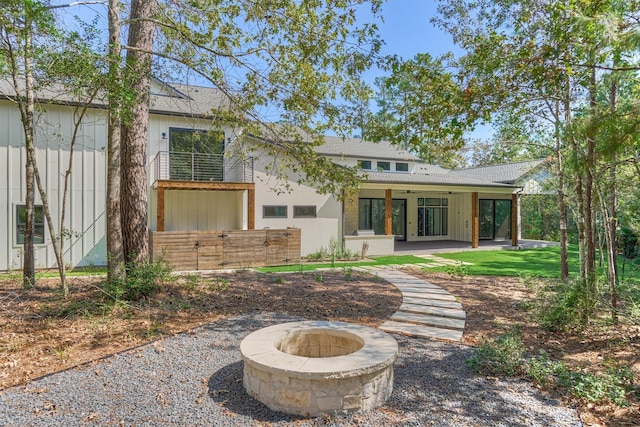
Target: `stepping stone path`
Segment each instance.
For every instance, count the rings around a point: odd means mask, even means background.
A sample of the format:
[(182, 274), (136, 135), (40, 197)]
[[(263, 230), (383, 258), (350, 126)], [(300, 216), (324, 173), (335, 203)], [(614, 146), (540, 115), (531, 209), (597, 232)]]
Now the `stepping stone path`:
[[(398, 311), (387, 321), (378, 328), (384, 331), (413, 336), (457, 342), (461, 341), (465, 324), (466, 314), (461, 305), (455, 298), (445, 290), (436, 285), (403, 272), (386, 268), (375, 268), (359, 267), (360, 270), (375, 274), (395, 285), (402, 293), (403, 301)], [(424, 265), (435, 266), (430, 263)]]

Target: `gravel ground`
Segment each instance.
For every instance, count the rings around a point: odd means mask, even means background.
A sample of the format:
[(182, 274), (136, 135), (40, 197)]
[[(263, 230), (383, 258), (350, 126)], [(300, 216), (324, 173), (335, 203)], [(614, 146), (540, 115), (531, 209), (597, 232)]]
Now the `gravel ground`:
[(41, 378), (26, 385), (0, 391), (0, 426), (64, 426), (83, 425), (120, 426), (232, 426), (281, 425), (312, 426), (324, 425), (343, 426), (354, 425), (365, 426), (582, 426), (576, 410), (562, 406), (522, 381), (489, 380), (475, 375), (462, 362), (474, 352), (472, 348), (454, 344), (397, 336), (400, 352), (395, 368), (394, 393), (384, 406), (375, 410), (345, 415), (334, 415), (311, 419), (302, 419), (271, 411), (245, 393), (242, 384), (242, 364), (239, 349), (240, 340), (252, 331), (273, 324), (302, 319), (267, 313), (237, 316), (82, 366)]

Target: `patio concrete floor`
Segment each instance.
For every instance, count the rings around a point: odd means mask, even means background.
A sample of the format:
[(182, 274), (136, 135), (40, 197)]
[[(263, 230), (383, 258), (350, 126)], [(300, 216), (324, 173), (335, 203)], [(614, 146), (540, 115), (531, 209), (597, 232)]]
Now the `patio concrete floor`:
[(425, 254), (466, 251), (475, 250), (512, 250), (538, 248), (553, 246), (559, 246), (558, 242), (535, 240), (519, 240), (519, 244), (515, 247), (511, 245), (511, 239), (507, 240), (480, 240), (479, 247), (475, 249), (471, 247), (471, 242), (449, 240), (429, 241), (412, 242), (402, 241), (395, 241), (394, 255)]

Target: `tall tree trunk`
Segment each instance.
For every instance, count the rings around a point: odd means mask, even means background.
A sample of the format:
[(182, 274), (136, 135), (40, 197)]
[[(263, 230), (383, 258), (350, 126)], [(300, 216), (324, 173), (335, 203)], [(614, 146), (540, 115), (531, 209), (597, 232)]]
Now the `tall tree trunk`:
[(573, 130), (573, 124), (571, 106), (571, 83), (569, 73), (567, 73), (565, 79), (565, 85), (564, 106), (566, 133), (567, 138), (572, 151), (575, 177), (574, 181), (577, 205), (576, 220), (578, 232), (579, 260), (580, 276), (580, 280), (584, 282), (586, 269), (585, 242), (585, 231), (584, 210), (583, 187), (582, 170), (579, 166), (579, 148)]
[[(35, 99), (31, 57), (32, 53), (31, 23), (28, 19), (25, 23), (26, 34), (23, 54), (25, 81), (25, 97), (24, 102), (20, 109), (25, 138), (26, 159), (25, 168), (26, 191), (25, 200), (25, 222), (23, 252), (23, 286), (29, 288), (35, 286), (35, 253), (34, 242), (35, 220), (34, 216), (35, 210), (35, 197), (34, 164), (30, 153), (34, 146), (34, 131)], [(14, 85), (17, 93), (19, 86), (17, 77), (14, 72)], [(15, 63), (12, 70), (18, 69)]]
[[(618, 322), (618, 310), (617, 291), (618, 279), (617, 256), (618, 251), (617, 244), (617, 154), (615, 150), (610, 163), (609, 175), (610, 185), (607, 204), (608, 208), (607, 212), (609, 217), (607, 230), (608, 238), (608, 245), (607, 249), (608, 257), (608, 273), (607, 277), (608, 281), (611, 304), (611, 314), (612, 320), (616, 325)], [(610, 107), (613, 118), (617, 110), (617, 78), (614, 76), (611, 82), (610, 95)]]
[(124, 260), (121, 221), (120, 189), (121, 145), (121, 121), (120, 84), (122, 77), (121, 66), (121, 45), (120, 0), (109, 0), (108, 18), (109, 34), (109, 76), (108, 81), (109, 93), (108, 132), (107, 168), (107, 188), (106, 199), (108, 280), (120, 279), (124, 277)]
[(132, 110), (132, 117), (130, 121), (126, 121), (122, 127), (121, 195), (121, 221), (125, 262), (130, 263), (148, 262), (149, 247), (148, 242), (147, 211), (147, 176), (146, 172), (150, 82), (151, 78), (151, 52), (153, 48), (155, 25), (152, 21), (157, 8), (157, 0), (132, 0), (125, 77), (136, 97)]
[[(591, 310), (595, 308), (595, 304), (597, 296), (596, 252), (596, 219), (594, 213), (595, 206), (594, 187), (596, 136), (594, 126), (589, 126), (587, 133), (585, 164), (585, 183), (584, 202), (586, 253), (585, 276), (588, 295), (588, 315), (591, 316)], [(589, 88), (590, 110), (591, 117), (595, 120), (597, 105), (596, 82), (596, 75), (595, 66), (591, 70)]]
[(560, 103), (556, 101), (555, 122), (555, 130), (556, 144), (555, 148), (556, 154), (556, 172), (558, 180), (558, 186), (557, 191), (558, 195), (559, 213), (560, 243), (560, 260), (561, 280), (565, 282), (569, 280), (568, 249), (567, 216), (567, 208), (564, 189), (564, 169), (562, 147), (562, 141), (560, 133)]

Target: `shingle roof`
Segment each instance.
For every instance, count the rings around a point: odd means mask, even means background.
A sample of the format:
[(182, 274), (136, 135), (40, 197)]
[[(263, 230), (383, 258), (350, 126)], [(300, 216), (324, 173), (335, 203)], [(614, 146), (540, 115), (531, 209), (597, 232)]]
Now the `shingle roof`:
[(413, 161), (419, 161), (419, 158), (407, 151), (391, 144), (390, 142), (382, 141), (377, 143), (363, 140), (358, 138), (350, 138), (344, 139), (340, 137), (330, 136), (326, 136), (324, 144), (316, 148), (316, 152), (326, 155), (345, 157), (349, 157), (383, 159)]
[(218, 109), (222, 108), (227, 109), (231, 108), (231, 101), (224, 93), (219, 90), (214, 88), (193, 86), (172, 83), (163, 85), (168, 89), (166, 95), (158, 91), (154, 91), (151, 96), (150, 108), (153, 113), (169, 115), (188, 115), (192, 117), (210, 117), (213, 109)]
[(514, 188), (515, 186), (508, 184), (487, 181), (449, 173), (434, 174), (414, 173), (416, 174), (385, 172), (364, 172), (360, 173), (367, 176), (366, 182), (400, 183), (409, 184), (455, 185), (458, 186), (476, 186), (487, 187)]
[(509, 184), (514, 183), (534, 169), (546, 162), (546, 159), (539, 159), (531, 161), (517, 162), (485, 166), (454, 170), (450, 171), (451, 174), (458, 176)]
[[(210, 117), (213, 108), (229, 108), (230, 100), (219, 90), (212, 88), (185, 85), (181, 84), (166, 84), (154, 80), (154, 85), (156, 89), (161, 87), (166, 90), (153, 90), (150, 99), (150, 112), (167, 115), (177, 115), (193, 117)], [(47, 87), (38, 89), (36, 96), (39, 101), (57, 104), (69, 104), (74, 105), (83, 101), (70, 94), (61, 84), (54, 84)], [(15, 97), (15, 92), (13, 85), (6, 80), (0, 78), (0, 97)], [(107, 104), (105, 93), (99, 93), (92, 103), (94, 108), (106, 108)]]

